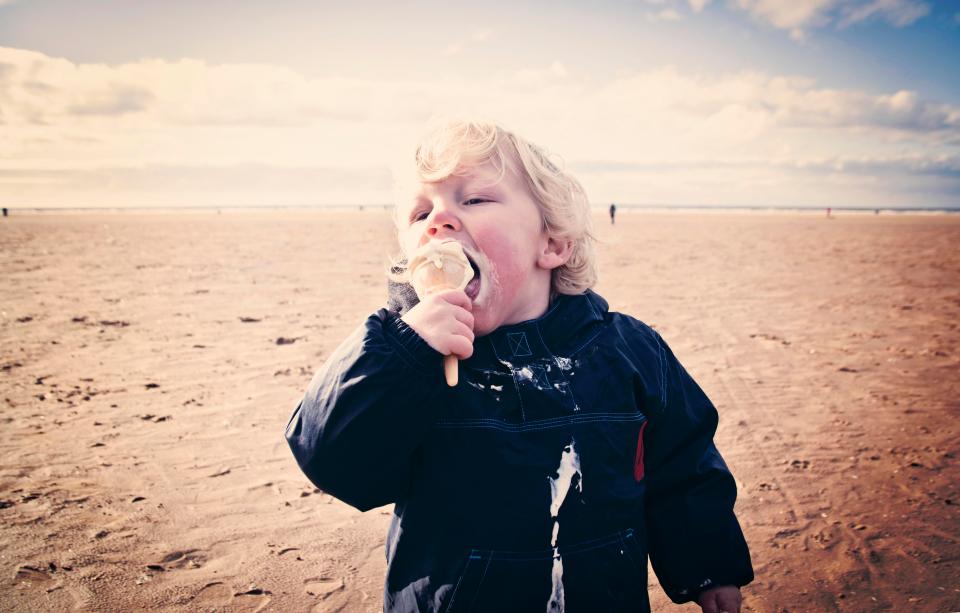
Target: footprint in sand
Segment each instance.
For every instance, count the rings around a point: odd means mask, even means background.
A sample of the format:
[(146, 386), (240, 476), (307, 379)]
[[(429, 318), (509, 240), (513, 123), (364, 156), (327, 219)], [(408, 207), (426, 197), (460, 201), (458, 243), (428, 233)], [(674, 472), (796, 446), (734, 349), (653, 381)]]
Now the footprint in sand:
[(221, 582), (212, 582), (204, 585), (190, 603), (190, 610), (226, 609), (232, 613), (254, 613), (266, 609), (270, 602), (270, 592), (253, 586), (248, 590), (241, 592), (237, 592), (229, 586)]
[(149, 566), (158, 566), (162, 570), (169, 570), (178, 569), (186, 567), (193, 568), (200, 568), (206, 561), (206, 556), (199, 550), (191, 549), (182, 551), (174, 551), (166, 555), (157, 563)]
[(345, 585), (343, 578), (317, 577), (306, 579), (304, 585), (305, 592), (310, 595), (319, 597), (320, 599), (324, 599), (334, 593), (344, 589)]
[(15, 580), (19, 583), (28, 586), (45, 586), (54, 581), (48, 572), (40, 568), (34, 566), (22, 565), (16, 571)]
[(55, 567), (52, 562), (48, 570), (43, 568), (27, 565), (20, 565), (15, 575), (15, 581), (18, 588), (25, 589), (43, 589), (48, 593), (54, 591), (63, 587), (63, 582), (58, 580), (50, 574), (55, 571)]
[(251, 586), (248, 590), (240, 592), (234, 593), (229, 605), (230, 610), (244, 613), (248, 612), (252, 613), (262, 611), (269, 605), (271, 592), (254, 586)]
[(221, 582), (212, 582), (203, 586), (197, 594), (191, 601), (191, 608), (199, 610), (208, 607), (215, 608), (225, 606), (230, 603), (233, 596), (233, 590), (228, 586)]
[(810, 537), (815, 544), (821, 549), (825, 550), (829, 550), (835, 547), (842, 538), (842, 532), (837, 522), (832, 524), (821, 529)]

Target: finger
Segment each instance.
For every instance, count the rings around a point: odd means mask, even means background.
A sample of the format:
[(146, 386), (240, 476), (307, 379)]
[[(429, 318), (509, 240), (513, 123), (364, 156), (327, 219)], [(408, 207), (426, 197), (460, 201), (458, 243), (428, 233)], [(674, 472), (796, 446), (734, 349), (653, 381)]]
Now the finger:
[(471, 312), (464, 309), (458, 309), (460, 308), (454, 310), (454, 317), (461, 323), (473, 330), (475, 321), (474, 317)]
[(472, 302), (463, 290), (455, 289), (451, 289), (447, 290), (443, 290), (432, 295), (438, 299), (462, 308), (468, 311), (472, 311)]
[(456, 335), (461, 336), (467, 339), (471, 344), (474, 342), (475, 338), (473, 330), (465, 324), (461, 322), (456, 322), (454, 325), (452, 334)]
[(472, 356), (473, 350), (473, 344), (464, 337), (462, 336), (453, 336), (449, 345), (452, 354), (458, 357), (458, 359), (465, 360)]
[(741, 608), (742, 598), (739, 594), (723, 594), (718, 596), (717, 601), (718, 613), (739, 613)]
[(718, 606), (717, 599), (713, 593), (705, 593), (698, 601), (702, 609), (702, 613), (720, 613), (721, 610)]

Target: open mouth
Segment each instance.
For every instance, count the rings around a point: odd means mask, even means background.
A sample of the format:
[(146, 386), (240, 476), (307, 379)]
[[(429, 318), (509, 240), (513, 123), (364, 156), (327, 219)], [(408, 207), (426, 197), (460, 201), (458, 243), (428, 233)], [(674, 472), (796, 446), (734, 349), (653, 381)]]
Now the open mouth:
[(481, 283), (481, 274), (479, 268), (473, 259), (469, 254), (466, 254), (468, 260), (473, 270), (474, 275), (467, 285), (464, 290), (468, 297), (471, 301), (475, 300), (480, 291)]

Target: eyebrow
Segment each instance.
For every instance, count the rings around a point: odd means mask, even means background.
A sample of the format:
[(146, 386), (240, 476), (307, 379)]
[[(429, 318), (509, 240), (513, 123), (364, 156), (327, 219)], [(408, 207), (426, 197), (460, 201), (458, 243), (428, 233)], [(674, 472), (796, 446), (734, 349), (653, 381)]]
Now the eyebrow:
[(500, 190), (505, 178), (504, 176), (495, 181), (491, 182), (488, 179), (493, 177), (479, 177), (475, 175), (468, 175), (470, 176), (463, 177), (461, 182), (458, 186), (460, 194), (468, 188), (487, 190), (485, 189), (493, 189)]
[[(479, 190), (483, 191), (487, 190), (491, 190), (498, 195), (502, 194), (504, 179), (493, 182), (489, 182), (484, 178), (473, 175), (464, 176), (460, 175), (450, 175), (445, 181), (453, 179), (456, 183), (453, 189), (453, 193), (459, 199), (469, 191)], [(409, 202), (413, 207), (423, 201), (429, 201), (429, 198), (425, 197), (422, 190), (418, 190)]]

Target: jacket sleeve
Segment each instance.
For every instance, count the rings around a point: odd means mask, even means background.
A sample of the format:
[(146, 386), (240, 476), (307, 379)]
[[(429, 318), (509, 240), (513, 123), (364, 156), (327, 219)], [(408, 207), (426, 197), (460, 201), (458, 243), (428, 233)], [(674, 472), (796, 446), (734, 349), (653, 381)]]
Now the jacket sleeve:
[(393, 312), (382, 310), (371, 316), (334, 352), (314, 378), (287, 425), (285, 436), (301, 469), (316, 486), (362, 511), (394, 502), (407, 491), (415, 450), (437, 416), (438, 404), (433, 398), (442, 385), (441, 356)]
[(713, 441), (718, 421), (718, 412), (702, 390), (686, 371), (660, 336), (653, 332), (659, 354), (657, 358), (659, 389), (647, 390), (654, 397), (644, 438), (647, 491), (646, 509), (650, 560), (661, 585), (673, 602), (682, 603), (693, 600), (704, 590), (714, 586), (729, 585), (742, 586), (753, 580), (753, 570), (747, 545), (734, 511), (736, 484)]

